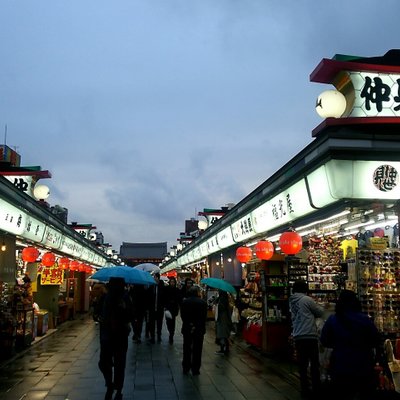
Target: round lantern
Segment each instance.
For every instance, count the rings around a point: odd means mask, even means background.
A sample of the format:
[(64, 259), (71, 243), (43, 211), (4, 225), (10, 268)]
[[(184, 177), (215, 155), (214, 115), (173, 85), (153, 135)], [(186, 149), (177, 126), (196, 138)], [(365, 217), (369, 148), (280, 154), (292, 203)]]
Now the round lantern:
[(54, 265), (55, 263), (56, 258), (54, 254), (50, 252), (45, 252), (47, 253), (43, 254), (41, 264), (47, 267), (50, 267)]
[(37, 259), (39, 255), (39, 251), (34, 247), (27, 247), (23, 249), (22, 254), (22, 260), (28, 262), (35, 262)]
[(74, 260), (72, 262), (71, 260), (69, 267), (71, 271), (78, 271), (80, 263), (78, 262), (80, 261)]
[(242, 246), (244, 247), (239, 247), (236, 251), (236, 257), (239, 262), (244, 263), (248, 262), (252, 257), (252, 252), (250, 248), (248, 247), (246, 247)]
[(259, 241), (255, 246), (255, 252), (257, 257), (261, 260), (268, 260), (273, 256), (274, 252), (274, 248), (272, 243), (268, 241)]
[(336, 118), (340, 118), (346, 110), (346, 99), (344, 95), (340, 92), (336, 90), (327, 90), (320, 94), (317, 100), (316, 105), (316, 110), (319, 116), (323, 118), (327, 118), (331, 117)]
[(78, 267), (78, 271), (81, 272), (85, 272), (86, 268), (86, 265), (84, 263), (80, 263)]
[(33, 192), (34, 196), (37, 200), (45, 200), (49, 197), (50, 193), (50, 189), (45, 185), (37, 184), (34, 188)]
[(279, 244), (282, 252), (288, 255), (292, 255), (296, 254), (301, 251), (302, 247), (302, 240), (301, 236), (297, 233), (293, 231), (287, 231), (289, 232), (284, 232), (281, 236), (279, 240)]
[(67, 257), (63, 257), (59, 259), (58, 262), (59, 267), (64, 270), (68, 269), (70, 262), (70, 261)]

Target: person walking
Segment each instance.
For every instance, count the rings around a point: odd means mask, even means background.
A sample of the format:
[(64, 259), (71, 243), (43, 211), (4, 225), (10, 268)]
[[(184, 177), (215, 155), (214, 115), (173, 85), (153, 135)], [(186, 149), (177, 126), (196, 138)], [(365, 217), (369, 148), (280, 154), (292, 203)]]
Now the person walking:
[(139, 344), (141, 343), (141, 339), (143, 327), (143, 323), (145, 318), (146, 312), (146, 289), (144, 285), (132, 285), (129, 292), (132, 300), (133, 306), (133, 318), (132, 323), (133, 333), (132, 340)]
[(105, 396), (105, 400), (111, 400), (113, 395), (114, 390), (116, 390), (116, 395), (114, 400), (122, 400), (122, 392), (124, 381), (126, 361), (126, 356), (128, 345), (128, 338), (130, 330), (129, 324), (132, 320), (132, 304), (129, 296), (125, 290), (125, 282), (123, 278), (110, 278), (107, 288), (107, 293), (103, 295), (96, 306), (97, 309), (95, 313), (100, 324), (100, 358), (98, 364), (100, 370), (104, 377), (107, 390)]
[[(307, 283), (303, 280), (296, 280), (293, 285), (293, 293), (289, 299), (289, 304), (292, 321), (292, 334), (295, 344), (299, 368), (301, 391), (304, 395), (312, 394), (317, 395), (320, 390), (320, 375), (318, 331), (317, 333), (316, 319), (322, 317), (324, 312), (324, 308), (318, 305), (311, 297), (307, 295), (308, 289)], [(311, 388), (308, 377), (308, 369), (309, 363), (311, 372)]]
[(164, 297), (166, 314), (166, 323), (169, 334), (169, 343), (173, 345), (173, 341), (175, 332), (176, 318), (179, 312), (179, 290), (177, 286), (176, 278), (172, 277), (169, 280), (169, 284), (165, 287), (164, 292), (165, 296)]
[(216, 331), (216, 342), (220, 345), (220, 350), (216, 351), (216, 354), (223, 355), (229, 353), (229, 340), (233, 326), (231, 318), (232, 312), (232, 308), (229, 302), (229, 296), (227, 292), (219, 289), (218, 293), (219, 293), (218, 297), (216, 301), (216, 325), (215, 323)]
[(186, 278), (183, 285), (179, 290), (179, 301), (180, 305), (181, 305), (184, 299), (188, 297), (188, 292), (193, 285), (193, 280), (190, 278)]
[(155, 333), (157, 333), (157, 342), (160, 343), (161, 341), (162, 329), (164, 314), (164, 288), (165, 290), (164, 282), (160, 278), (160, 273), (155, 273), (154, 278), (156, 282), (156, 285), (152, 285), (148, 290), (149, 297), (148, 306), (148, 326), (150, 338), (150, 341), (153, 345), (155, 342)]
[(199, 375), (200, 373), (201, 362), (204, 336), (206, 332), (207, 308), (207, 304), (200, 296), (200, 287), (192, 286), (187, 293), (188, 297), (183, 300), (181, 307), (181, 311), (182, 325), (181, 332), (183, 336), (183, 357), (182, 364), (183, 372), (186, 376), (191, 369), (193, 375)]
[(381, 344), (380, 334), (372, 319), (365, 314), (361, 312), (361, 305), (355, 293), (349, 290), (342, 290), (336, 305), (335, 314), (331, 315), (323, 325), (320, 338), (322, 345), (332, 349), (329, 369), (332, 381), (332, 398), (341, 399), (370, 399), (377, 386), (376, 374), (374, 370), (377, 352)]

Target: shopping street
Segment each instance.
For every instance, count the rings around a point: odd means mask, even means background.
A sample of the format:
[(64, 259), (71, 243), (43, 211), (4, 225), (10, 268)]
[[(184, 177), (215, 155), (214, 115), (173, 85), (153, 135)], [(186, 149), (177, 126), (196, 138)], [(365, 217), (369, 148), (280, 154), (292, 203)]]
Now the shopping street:
[[(213, 322), (209, 321), (204, 344), (202, 368), (199, 376), (183, 375), (181, 366), (182, 350), (182, 336), (177, 332), (173, 345), (169, 345), (165, 325), (162, 343), (151, 345), (144, 340), (138, 345), (129, 340), (124, 391), (124, 399), (148, 400), (173, 399), (192, 400), (203, 399), (256, 400), (269, 398), (274, 400), (293, 399), (300, 399), (298, 381), (292, 366), (277, 362), (256, 352), (233, 336), (234, 343), (229, 356), (219, 356), (213, 353), (217, 350), (213, 328)], [(98, 326), (86, 315), (64, 323), (58, 329), (49, 331), (42, 339), (0, 366), (0, 400), (98, 400), (104, 398), (105, 389), (103, 378), (97, 366), (99, 354)], [(178, 328), (180, 324), (178, 316)]]

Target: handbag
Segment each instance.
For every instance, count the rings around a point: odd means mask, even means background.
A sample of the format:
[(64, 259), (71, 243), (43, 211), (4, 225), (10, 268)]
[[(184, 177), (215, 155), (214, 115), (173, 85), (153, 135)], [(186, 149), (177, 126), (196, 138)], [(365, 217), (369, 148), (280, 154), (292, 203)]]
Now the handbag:
[(238, 323), (240, 319), (239, 315), (239, 311), (237, 307), (233, 307), (231, 318), (232, 323)]
[(171, 312), (169, 310), (165, 310), (165, 314), (164, 314), (166, 319), (171, 319), (173, 318)]

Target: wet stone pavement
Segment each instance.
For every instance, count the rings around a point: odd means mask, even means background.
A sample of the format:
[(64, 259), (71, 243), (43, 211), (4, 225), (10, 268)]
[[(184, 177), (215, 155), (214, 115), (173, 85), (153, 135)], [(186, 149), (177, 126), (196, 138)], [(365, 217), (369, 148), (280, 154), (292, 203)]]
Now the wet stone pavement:
[[(205, 339), (201, 372), (199, 376), (183, 375), (181, 366), (182, 352), (182, 341), (178, 316), (174, 344), (169, 344), (165, 326), (161, 343), (151, 344), (144, 339), (140, 345), (129, 341), (123, 399), (148, 400), (198, 400), (205, 399), (254, 400), (269, 399), (273, 400), (300, 399), (298, 380), (287, 365), (285, 366), (267, 357), (260, 356), (237, 339), (232, 346), (230, 355), (222, 356), (214, 354), (217, 348), (211, 322)], [(0, 364), (0, 400), (103, 400), (105, 392), (104, 381), (98, 368), (99, 348), (98, 327), (88, 316), (62, 324), (57, 330), (14, 357)]]

